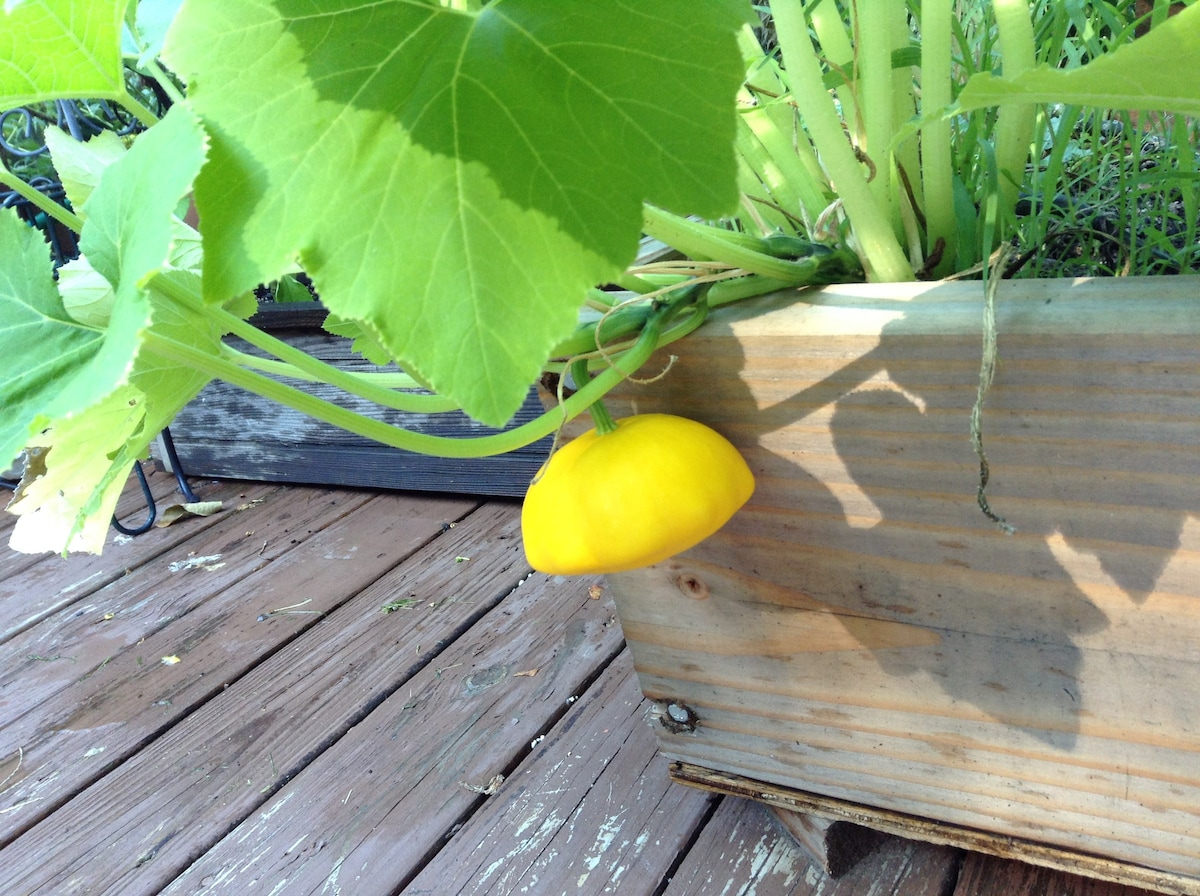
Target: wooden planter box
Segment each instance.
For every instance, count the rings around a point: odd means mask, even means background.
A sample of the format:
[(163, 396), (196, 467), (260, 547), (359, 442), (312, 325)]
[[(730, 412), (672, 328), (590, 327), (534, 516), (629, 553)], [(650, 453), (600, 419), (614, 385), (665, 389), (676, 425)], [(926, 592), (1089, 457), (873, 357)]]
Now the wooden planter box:
[(648, 386), (629, 386), (613, 410), (670, 411), (706, 421), (739, 445), (759, 479), (752, 501), (716, 536), (678, 559), (609, 578), (643, 690), (662, 708), (661, 745), (678, 780), (861, 824), (1170, 892), (1200, 893), (1200, 292), (1195, 278), (1005, 282), (998, 296), (999, 366), (983, 419), (992, 507), (1017, 529), (1003, 534), (976, 506), (979, 466), (969, 438), (969, 418), (979, 379), (983, 302), (980, 284), (842, 286), (730, 308), (673, 351), (680, 355), (668, 375)]
[[(169, 428), (182, 465), (188, 475), (265, 481), (432, 491), (493, 496), (521, 497), (547, 456), (551, 437), (507, 454), (479, 459), (455, 459), (427, 456), (390, 448), (323, 423), (228, 384), (215, 380), (177, 416)], [(345, 370), (380, 370), (351, 351), (351, 340), (330, 335), (320, 327), (326, 311), (315, 304), (265, 305), (252, 322), (290, 344)], [(464, 438), (495, 432), (458, 412), (430, 415), (387, 410), (323, 384), (292, 383), (299, 388), (369, 416), (424, 433)], [(543, 409), (534, 390), (509, 426), (516, 426), (538, 416)], [(247, 352), (254, 349), (241, 340), (231, 339), (230, 344)]]

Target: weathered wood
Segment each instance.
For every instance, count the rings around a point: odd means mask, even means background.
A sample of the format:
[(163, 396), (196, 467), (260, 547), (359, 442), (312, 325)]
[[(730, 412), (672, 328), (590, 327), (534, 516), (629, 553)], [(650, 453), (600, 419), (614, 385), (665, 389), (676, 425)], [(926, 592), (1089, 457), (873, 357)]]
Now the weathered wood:
[(883, 842), (885, 835), (869, 828), (849, 822), (825, 818), (772, 805), (770, 810), (778, 822), (807, 854), (815, 866), (834, 879), (842, 877)]
[[(32, 665), (29, 680), (17, 676), (4, 694), (15, 701), (28, 689), (44, 694), (40, 703), (5, 706), (5, 724), (0, 731), (0, 756), (22, 758), (6, 781), (0, 815), (0, 843), (6, 843), (135, 754), (163, 730), (180, 721), (251, 668), (372, 583), (405, 556), (435, 537), (446, 523), (472, 508), (472, 502), (432, 498), (416, 501), (384, 496), (364, 505), (362, 496), (332, 497), (329, 492), (310, 490), (325, 507), (324, 520), (304, 511), (306, 489), (289, 489), (291, 509), (266, 503), (254, 508), (252, 539), (269, 531), (274, 519), (290, 520), (301, 527), (287, 532), (265, 550), (288, 562), (277, 566), (254, 551), (239, 553), (240, 575), (231, 567), (172, 571), (167, 560), (140, 569), (143, 593), (130, 620), (117, 620), (123, 615), (121, 582), (111, 587), (112, 620), (106, 620), (102, 603), (82, 622), (71, 617), (80, 648), (93, 662)], [(188, 611), (165, 621), (155, 614), (157, 589), (191, 600)], [(110, 640), (103, 627), (113, 621), (121, 627), (121, 642)], [(182, 561), (209, 555), (184, 551)], [(179, 663), (166, 665), (163, 657), (178, 657)], [(348, 505), (356, 511), (351, 519), (344, 516)]]
[[(951, 896), (956, 852), (892, 839), (837, 882), (808, 862), (759, 805), (672, 785), (655, 753), (648, 709), (629, 680), (629, 656), (617, 653), (621, 634), (603, 595), (593, 601), (590, 582), (533, 576), (502, 596), (523, 569), (493, 562), (502, 554), (517, 555), (514, 506), (391, 494), (374, 496), (231, 483), (244, 500), (267, 491), (271, 497), (232, 516), (248, 545), (290, 515), (264, 556), (245, 550), (220, 570), (193, 569), (183, 580), (205, 598), (146, 637), (17, 717), (21, 677), (0, 691), (0, 822), (8, 848), (0, 851), (6, 894), (129, 893), (268, 893), (392, 893), (420, 868), (430, 888), (453, 877), (465, 852), (486, 870), (519, 846), (529, 892), (573, 892), (584, 873), (583, 892), (694, 893)], [(215, 544), (212, 520), (147, 534), (141, 544), (188, 531), (192, 539), (127, 557), (130, 572), (76, 604), (76, 611), (119, 596), (127, 580), (152, 601), (155, 580), (169, 602), (181, 581), (168, 561), (202, 556)], [(1014, 887), (1005, 896), (1045, 896), (1044, 877), (1000, 863), (962, 878), (978, 887), (993, 873)], [(501, 865), (479, 889), (505, 892), (519, 865)], [(70, 612), (58, 618), (87, 655), (88, 632)], [(497, 774), (509, 775), (490, 797), (459, 785), (487, 788)], [(214, 594), (205, 584), (231, 566), (225, 588)], [(384, 615), (383, 603), (416, 601)], [(24, 589), (5, 600), (34, 600)], [(12, 556), (0, 552), (0, 574)]]
[[(191, 536), (191, 532), (178, 528), (165, 538), (132, 538), (110, 529), (102, 556), (75, 554), (65, 561), (57, 553), (27, 554), (5, 549), (0, 556), (0, 643), (15, 632), (65, 605), (64, 601), (79, 600), (91, 591), (104, 586), (128, 569), (141, 564), (142, 558), (164, 550), (164, 545), (179, 543)], [(118, 503), (118, 516), (131, 525), (139, 525), (145, 521), (147, 512), (140, 486), (132, 476)], [(147, 465), (147, 477), (153, 493), (163, 506), (177, 497), (175, 478), (153, 470)], [(206, 500), (218, 500), (235, 495), (241, 486), (206, 484), (202, 489)], [(0, 513), (0, 544), (6, 546), (17, 517), (9, 513)], [(214, 520), (210, 517), (188, 521), (191, 528), (203, 528)], [(7, 505), (9, 493), (0, 491), (0, 504)], [(30, 602), (31, 597), (45, 598), (42, 603)]]
[[(663, 892), (663, 896), (710, 896), (717, 893), (762, 896), (860, 896), (864, 894), (887, 894), (891, 896), (949, 896), (957, 877), (961, 854), (953, 849), (894, 837), (884, 838), (872, 852), (839, 879), (825, 874), (787, 832), (780, 830), (762, 806), (748, 800), (725, 799)], [(1016, 896), (1020, 891), (1013, 891), (1006, 896)]]
[(662, 733), (663, 748), (671, 758), (813, 793), (1124, 864), (1135, 882), (1144, 868), (1200, 889), (1200, 653), (1200, 353), (1200, 317), (1191, 283), (1162, 279), (1004, 283), (997, 304), (1000, 364), (982, 421), (992, 507), (1018, 528), (1005, 536), (976, 507), (979, 467), (967, 434), (980, 371), (982, 296), (978, 284), (833, 287), (776, 310), (753, 303), (694, 334), (666, 378), (625, 392), (639, 410), (679, 412), (711, 423), (741, 447), (759, 479), (749, 505), (717, 536), (676, 560), (610, 579), (645, 693), (693, 706), (702, 721), (695, 735)]
[[(274, 513), (260, 520), (253, 533), (249, 533), (236, 512), (223, 515), (202, 534), (188, 541), (185, 549), (176, 548), (144, 562), (138, 569), (89, 596), (83, 607), (72, 604), (10, 639), (2, 648), (7, 661), (0, 669), (0, 689), (13, 694), (8, 709), (13, 719), (31, 710), (44, 711), (51, 696), (116, 661), (127, 659), (135, 648), (241, 581), (248, 567), (265, 567), (294, 549), (295, 545), (325, 525), (331, 506), (341, 515), (368, 501), (368, 495), (339, 496), (322, 489), (285, 494), (276, 488), (252, 492), (254, 500), (272, 501)], [(161, 657), (141, 655), (143, 662), (158, 663)]]
[(633, 896), (656, 893), (673, 866), (677, 855), (702, 825), (711, 800), (697, 791), (672, 785), (656, 752), (652, 733), (642, 721), (647, 708), (638, 691), (628, 659), (614, 664), (509, 778), (505, 784), (402, 892), (410, 896), (457, 896), (527, 892), (596, 894), (616, 891)]
[[(456, 459), (418, 454), (388, 447), (324, 423), (220, 381), (214, 381), (180, 412), (170, 428), (181, 463), (190, 474), (264, 481), (369, 487), (521, 497), (550, 451), (551, 436), (503, 455), (473, 459)], [(430, 435), (469, 439), (497, 432), (458, 412), (422, 414), (385, 409), (324, 384), (294, 383), (301, 390), (377, 420)], [(281, 330), (273, 335), (343, 370), (373, 372), (381, 370), (350, 351), (351, 341), (315, 330)], [(543, 412), (534, 390), (506, 428), (514, 428)], [(252, 346), (231, 338), (230, 343), (242, 351), (257, 352)]]
[[(515, 784), (502, 781), (563, 714), (575, 698), (623, 646), (610, 600), (591, 599), (587, 582), (555, 580), (535, 574), (298, 775), (162, 892), (166, 894), (242, 894), (253, 890), (302, 893), (336, 892), (339, 886), (357, 896), (395, 893), (484, 801), (503, 799)], [(428, 611), (423, 601), (379, 625), (412, 625)]]
[(756, 800), (772, 807), (848, 821), (899, 837), (968, 850), (980, 855), (990, 855), (1002, 860), (1017, 860), (1015, 864), (1032, 864), (1071, 876), (1086, 876), (1091, 880), (1126, 883), (1160, 892), (1193, 896), (1197, 891), (1192, 879), (1149, 868), (1134, 867), (1126, 863), (997, 834), (911, 816), (767, 783), (686, 763), (672, 762), (669, 769), (674, 780), (709, 791)]
[(967, 853), (952, 896), (1009, 896), (1016, 893), (1049, 894), (1056, 896), (1151, 896), (1147, 891), (1113, 882), (1069, 874), (1056, 870), (1013, 861), (1006, 861), (996, 857), (978, 853)]
[[(0, 852), (9, 886), (23, 893), (61, 893), (67, 880), (90, 892), (120, 894), (156, 893), (186, 868), (196, 856), (248, 816), (279, 787), (438, 654), (438, 650), (499, 601), (523, 574), (514, 510), (500, 506), (472, 515), (413, 555), (413, 559), (370, 585), (314, 624), (274, 616), (270, 622), (308, 630), (223, 689), (169, 730)], [(378, 628), (387, 622), (380, 608), (389, 601), (414, 596), (427, 604), (421, 616), (397, 623), (392, 637), (379, 638)], [(191, 678), (189, 655), (182, 654), (178, 669), (181, 678)], [(208, 641), (207, 652), (221, 653), (221, 644)]]

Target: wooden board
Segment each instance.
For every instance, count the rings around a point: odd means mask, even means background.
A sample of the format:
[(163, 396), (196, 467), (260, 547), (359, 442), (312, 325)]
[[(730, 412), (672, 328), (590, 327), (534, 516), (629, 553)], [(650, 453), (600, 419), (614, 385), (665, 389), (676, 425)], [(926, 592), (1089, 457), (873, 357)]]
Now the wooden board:
[(525, 892), (597, 894), (613, 892), (641, 896), (656, 893), (674, 865), (677, 856), (705, 820), (710, 797), (670, 783), (649, 730), (642, 722), (646, 709), (628, 662), (613, 665), (554, 731), (515, 769), (504, 787), (402, 892), (408, 896), (484, 896)]
[[(76, 812), (74, 797), (81, 791), (102, 802), (141, 801), (143, 784), (155, 790), (161, 783), (158, 769), (139, 780), (136, 770), (167, 755), (144, 747), (200, 706), (214, 706), (215, 716), (243, 726), (251, 740), (258, 717), (249, 721), (221, 708), (229, 685), (351, 599), (402, 559), (440, 534), (444, 525), (472, 508), (470, 501), (430, 498), (398, 508), (394, 502), (376, 498), (373, 506), (313, 489), (305, 503), (302, 490), (292, 488), (290, 506), (275, 507), (273, 516), (300, 526), (266, 542), (272, 558), (257, 555), (270, 524), (260, 512), (253, 530), (227, 531), (229, 538), (248, 537), (246, 553), (222, 552), (224, 558), (171, 573), (170, 563), (212, 556), (193, 550), (142, 569), (142, 592), (125, 591), (120, 582), (105, 589), (86, 617), (68, 617), (77, 634), (48, 621), (45, 637), (74, 637), (67, 658), (55, 663), (23, 662), (29, 678), (18, 678), (10, 689), (14, 698), (33, 692), (7, 707), (0, 735), (0, 757), (22, 756), (18, 766), (6, 779), (0, 823), (0, 845), (16, 839), (5, 854), (5, 869), (19, 867), (18, 853), (37, 866), (39, 850), (71, 852), (79, 843), (58, 839), (54, 811)], [(78, 824), (84, 838), (97, 836), (85, 808)], [(363, 625), (379, 619), (382, 600), (363, 616)], [(167, 772), (186, 789), (193, 776)], [(326, 516), (315, 516), (304, 504), (323, 504)], [(3, 647), (6, 657), (21, 658), (11, 642)], [(342, 510), (349, 502), (358, 512), (348, 520)], [(114, 862), (128, 858), (123, 847), (114, 854)], [(285, 653), (277, 662), (294, 661), (297, 656)], [(272, 560), (286, 558), (286, 566), (273, 567)]]
[(967, 853), (952, 896), (1008, 896), (1015, 893), (1041, 893), (1059, 896), (1145, 896), (1145, 891), (1117, 883), (1081, 876), (1019, 862), (1007, 861), (980, 853)]
[[(551, 436), (504, 455), (475, 459), (454, 459), (417, 454), (388, 447), (321, 422), (217, 380), (183, 408), (170, 427), (183, 468), (192, 475), (264, 481), (371, 487), (500, 496), (522, 496), (549, 452)], [(386, 409), (323, 384), (293, 383), (303, 391), (378, 420), (427, 434), (460, 438), (479, 437), (497, 431), (475, 422), (460, 412), (424, 415)], [(293, 306), (283, 306), (273, 316), (285, 319), (261, 324), (278, 338), (344, 370), (372, 372), (381, 370), (350, 351), (351, 340), (323, 333), (318, 324), (300, 328), (289, 326)], [(543, 409), (533, 389), (507, 428), (512, 428), (541, 414)], [(230, 338), (229, 343), (240, 350), (253, 353), (258, 351), (240, 340)]]
[(831, 819), (778, 806), (770, 806), (771, 811), (779, 824), (809, 856), (815, 866), (834, 879), (842, 877), (883, 843), (886, 835), (867, 827), (847, 821)]
[[(169, 528), (153, 530), (149, 537), (129, 537), (110, 529), (102, 555), (75, 554), (64, 560), (58, 553), (24, 554), (5, 551), (0, 579), (0, 644), (43, 619), (123, 577), (127, 571), (185, 542), (197, 532), (221, 521), (222, 514), (207, 517), (195, 517)], [(205, 500), (225, 501), (231, 511), (244, 501), (245, 485), (206, 483), (199, 487)], [(117, 510), (140, 522), (145, 519), (145, 503), (138, 485), (132, 481), (125, 490)], [(174, 477), (161, 472), (147, 471), (153, 492), (163, 507), (178, 500)], [(0, 518), (16, 519), (12, 514), (0, 514)]]
[[(1082, 877), (1089, 881), (1135, 882), (1139, 889), (1129, 889), (1125, 896), (1148, 893), (1147, 887), (1159, 892), (1189, 895), (1195, 891), (1190, 881), (1171, 874), (1060, 848), (1043, 843), (1024, 841), (990, 832), (954, 826), (942, 821), (933, 821), (801, 791), (681, 762), (672, 762), (670, 767), (673, 780), (713, 792), (755, 800), (777, 810), (805, 813), (832, 820), (871, 827), (880, 833), (915, 841), (967, 850), (978, 856), (988, 855), (1001, 860), (1000, 864), (1035, 865), (1066, 881)], [(1045, 891), (1034, 888), (1027, 892), (1038, 893)], [(1011, 892), (1026, 892), (1017, 886)], [(968, 886), (961, 893), (973, 892)]]
[(962, 858), (957, 850), (893, 837), (884, 839), (871, 853), (837, 879), (821, 873), (809, 860), (808, 854), (797, 846), (789, 833), (774, 823), (763, 807), (747, 800), (725, 800), (664, 891), (662, 896), (710, 896), (717, 893), (750, 896), (859, 896), (863, 894), (887, 894), (891, 896), (950, 896)]
[(999, 366), (983, 419), (992, 506), (1017, 528), (1002, 534), (976, 506), (979, 469), (968, 435), (981, 355), (982, 294), (978, 284), (846, 287), (755, 303), (723, 316), (671, 352), (681, 356), (667, 376), (650, 385), (627, 387), (623, 406), (680, 413), (709, 422), (740, 446), (759, 479), (755, 497), (719, 535), (678, 559), (610, 579), (643, 688), (652, 699), (688, 703), (701, 719), (695, 734), (662, 732), (663, 750), (675, 759), (861, 805), (1107, 859), (1137, 882), (1146, 868), (1178, 889), (1200, 890), (1200, 510), (1200, 318), (1194, 284), (1184, 278), (1151, 280), (1005, 283), (998, 298)]
[[(623, 645), (609, 599), (591, 599), (587, 582), (561, 583), (535, 574), (429, 663), (199, 860), (162, 893), (244, 894), (256, 888), (286, 892), (335, 892), (339, 887), (358, 896), (393, 894), (416, 875), (432, 855), (487, 801), (505, 800), (520, 781), (513, 769), (552, 728)], [(386, 623), (402, 629), (416, 625), (429, 610), (425, 601), (390, 616)]]

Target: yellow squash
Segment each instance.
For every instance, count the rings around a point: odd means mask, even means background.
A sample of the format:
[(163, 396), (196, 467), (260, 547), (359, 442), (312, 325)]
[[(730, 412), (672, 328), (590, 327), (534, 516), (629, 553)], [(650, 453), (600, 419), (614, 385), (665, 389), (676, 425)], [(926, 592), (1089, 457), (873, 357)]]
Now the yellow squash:
[(664, 414), (642, 414), (618, 420), (616, 430), (602, 435), (593, 429), (555, 452), (527, 493), (521, 516), (526, 557), (533, 568), (545, 573), (566, 575), (611, 573), (653, 564), (690, 548), (718, 530), (748, 500), (754, 489), (753, 474), (735, 447), (712, 429), (692, 420)]

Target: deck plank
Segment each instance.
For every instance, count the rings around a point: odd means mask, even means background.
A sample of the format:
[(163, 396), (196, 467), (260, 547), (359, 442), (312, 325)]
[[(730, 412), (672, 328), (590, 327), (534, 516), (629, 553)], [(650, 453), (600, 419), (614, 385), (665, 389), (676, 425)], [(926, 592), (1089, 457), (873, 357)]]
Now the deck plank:
[[(383, 496), (363, 504), (355, 499), (351, 518), (342, 513), (348, 496), (333, 500), (325, 489), (291, 490), (290, 510), (281, 512), (267, 504), (254, 508), (252, 546), (270, 528), (268, 517), (288, 515), (288, 524), (301, 527), (281, 534), (285, 564), (266, 564), (261, 557), (242, 558), (241, 580), (231, 575), (218, 579), (222, 588), (213, 590), (209, 576), (219, 576), (233, 568), (185, 573), (184, 589), (207, 598), (161, 626), (152, 613), (144, 633), (109, 660), (87, 669), (80, 663), (64, 663), (64, 687), (22, 715), (5, 706), (6, 724), (0, 732), (0, 757), (21, 756), (20, 767), (12, 771), (0, 805), (0, 843), (6, 843), (118, 765), (250, 669), (371, 584), (406, 555), (437, 536), (445, 523), (476, 506), (470, 500), (431, 498), (401, 502)], [(168, 588), (169, 568), (165, 559), (147, 571), (147, 589)], [(260, 622), (258, 616), (307, 600), (302, 614), (275, 615)], [(325, 524), (304, 509), (303, 493), (325, 508)], [(101, 639), (94, 628), (79, 634), (81, 641)], [(197, 534), (194, 547), (210, 545), (206, 532)], [(99, 656), (117, 645), (98, 650), (89, 642), (86, 650)], [(161, 657), (179, 656), (178, 665), (163, 665)], [(245, 523), (232, 531), (246, 533)], [(18, 676), (13, 688), (25, 686)]]
[(968, 853), (952, 896), (1009, 896), (1013, 894), (1053, 894), (1057, 896), (1154, 896), (1148, 891), (1123, 884), (1069, 874), (1061, 871), (978, 853)]
[(564, 714), (572, 699), (624, 645), (610, 600), (591, 599), (587, 582), (534, 575), (307, 768), (164, 891), (164, 896), (285, 892), (291, 896), (342, 891), (360, 896), (389, 896), (417, 873), (453, 830), (486, 800), (501, 799), (509, 785), (499, 784), (499, 795), (486, 796), (468, 788), (486, 789), (530, 752), (531, 744)]
[[(111, 529), (102, 555), (75, 554), (66, 559), (54, 554), (26, 554), (6, 549), (0, 552), (0, 643), (60, 610), (121, 578), (126, 572), (191, 539), (200, 531), (222, 522), (226, 513), (206, 517), (197, 517), (167, 528), (156, 528), (138, 537), (123, 536)], [(231, 509), (243, 501), (242, 494), (264, 494), (264, 487), (237, 483), (206, 483), (201, 489), (204, 500), (225, 500)], [(131, 517), (144, 513), (144, 501), (136, 483), (131, 483), (119, 508), (127, 508)], [(176, 481), (166, 474), (148, 474), (156, 496), (164, 502), (169, 500)], [(0, 514), (0, 518), (15, 519), (12, 514)], [(144, 516), (140, 516), (130, 522), (142, 523)], [(7, 531), (2, 540), (7, 545)]]
[[(315, 489), (296, 497), (274, 490), (275, 504), (286, 503), (288, 510), (261, 517), (252, 537), (237, 513), (226, 515), (179, 546), (143, 558), (140, 566), (81, 601), (74, 601), (9, 639), (3, 648), (6, 662), (0, 672), (0, 692), (9, 697), (11, 711), (17, 715), (44, 705), (53, 694), (97, 669), (241, 579), (256, 566), (265, 566), (293, 549), (292, 541), (308, 537), (304, 530), (319, 530), (333, 498), (350, 510), (366, 501), (366, 497), (336, 498), (329, 492)], [(272, 492), (255, 493), (270, 501)], [(151, 543), (147, 539), (143, 549), (148, 555)]]
[(961, 855), (959, 851), (889, 836), (845, 874), (836, 879), (826, 874), (761, 804), (727, 796), (661, 896), (708, 896), (717, 892), (729, 896), (935, 896), (949, 896), (957, 876)]
[(655, 893), (706, 818), (715, 797), (670, 783), (652, 731), (645, 722), (648, 703), (641, 697), (627, 652), (622, 654), (507, 781), (503, 790), (485, 804), (402, 892), (407, 896), (498, 896), (515, 892), (594, 894), (618, 891), (629, 896)]
[[(516, 505), (507, 502), (228, 483), (202, 483), (203, 495), (224, 494), (231, 505), (266, 496), (264, 503), (109, 544), (103, 558), (33, 558), (0, 551), (0, 617), (13, 627), (0, 647), (0, 857), (6, 896), (296, 894), (404, 894), (620, 893), (626, 896), (1002, 896), (1144, 896), (1142, 891), (894, 837), (836, 882), (809, 860), (761, 805), (672, 784), (607, 596), (586, 580), (528, 576), (520, 550)], [(221, 553), (225, 567), (171, 573), (170, 562)], [(29, 661), (26, 653), (49, 648), (75, 660)], [(462, 785), (483, 787), (505, 774), (489, 796)], [(384, 615), (381, 606), (398, 599), (405, 607)], [(302, 612), (271, 613), (300, 603)]]

